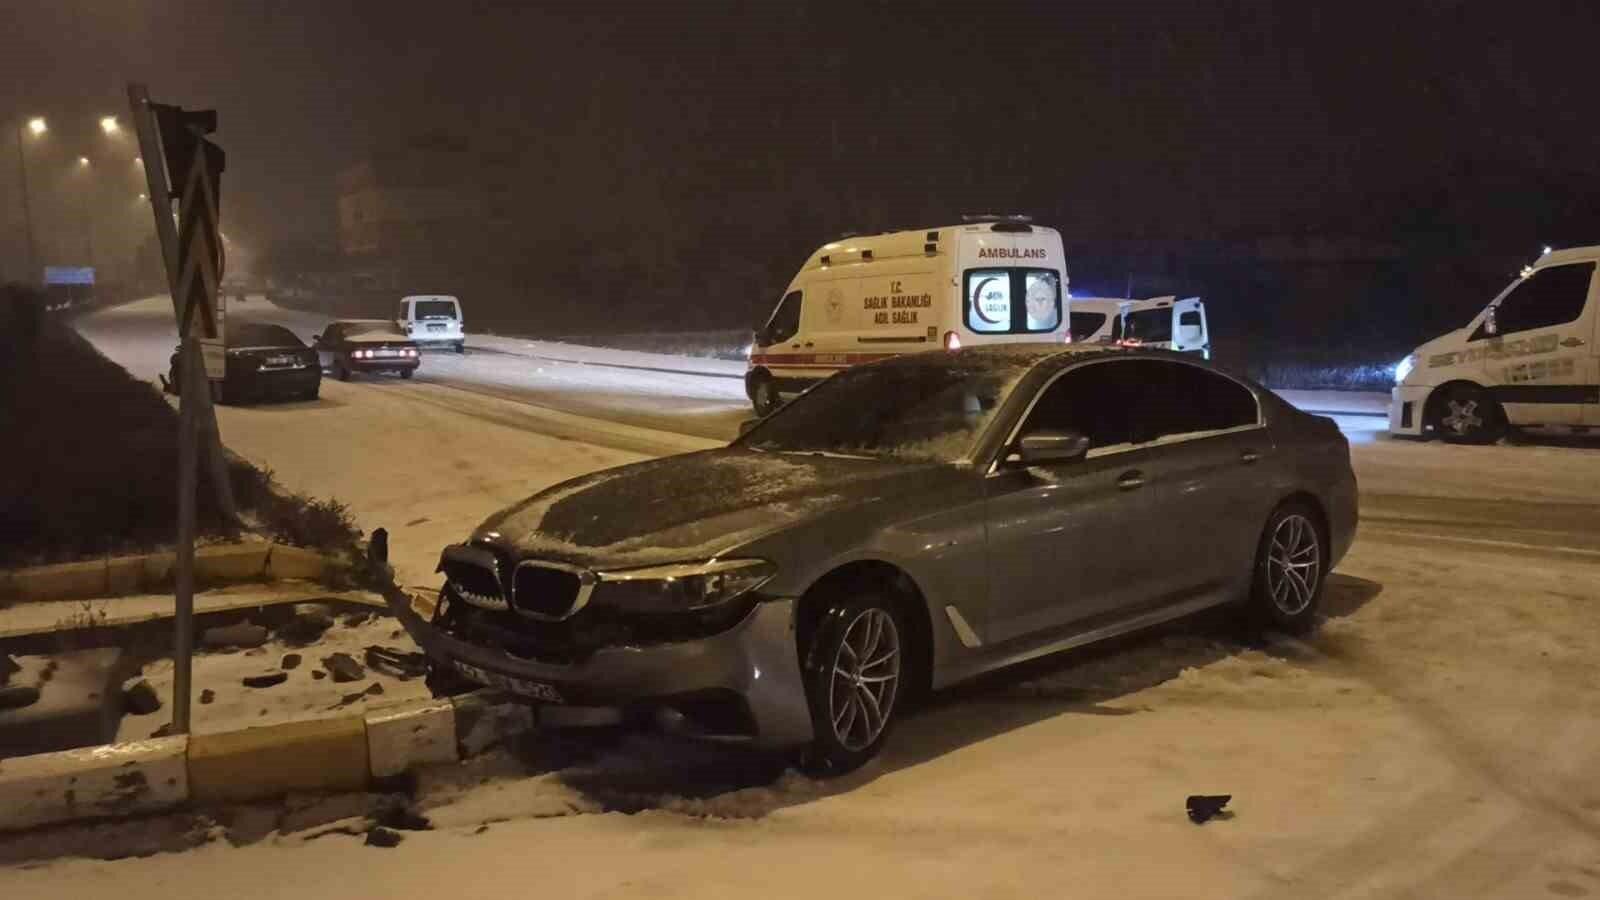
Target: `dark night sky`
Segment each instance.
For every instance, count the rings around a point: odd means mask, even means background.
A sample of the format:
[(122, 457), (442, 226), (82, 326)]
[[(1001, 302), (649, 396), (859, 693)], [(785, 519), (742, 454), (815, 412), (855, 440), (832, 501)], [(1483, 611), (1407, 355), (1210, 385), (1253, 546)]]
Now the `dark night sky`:
[[(123, 83), (142, 78), (157, 99), (219, 109), (229, 161), (227, 223), (254, 241), (333, 231), (332, 173), (374, 145), (429, 128), (456, 128), (523, 154), (543, 177), (624, 216), (697, 216), (707, 194), (776, 176), (800, 205), (809, 191), (871, 198), (877, 226), (986, 207), (1043, 210), (1069, 231), (1176, 237), (1217, 233), (1313, 230), (1381, 233), (1439, 208), (1516, 236), (1555, 228), (1600, 234), (1587, 203), (1600, 180), (1595, 3), (1422, 2), (1356, 3), (865, 3), (807, 7), (786, 3), (594, 3), (533, 6), (477, 3), (16, 0), (0, 16), (0, 113), (90, 123), (104, 111), (124, 112)], [(9, 151), (3, 184), (6, 217), (15, 217)], [(78, 141), (98, 140), (89, 123)]]

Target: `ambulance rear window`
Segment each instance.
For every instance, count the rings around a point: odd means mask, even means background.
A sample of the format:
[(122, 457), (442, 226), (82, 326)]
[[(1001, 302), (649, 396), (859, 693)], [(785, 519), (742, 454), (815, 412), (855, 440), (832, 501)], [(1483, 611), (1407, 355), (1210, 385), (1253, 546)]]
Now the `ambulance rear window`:
[(967, 327), (978, 334), (1023, 334), (1052, 332), (1061, 324), (1060, 274), (1055, 270), (1026, 268), (983, 268), (967, 270), (965, 274), (964, 310)]

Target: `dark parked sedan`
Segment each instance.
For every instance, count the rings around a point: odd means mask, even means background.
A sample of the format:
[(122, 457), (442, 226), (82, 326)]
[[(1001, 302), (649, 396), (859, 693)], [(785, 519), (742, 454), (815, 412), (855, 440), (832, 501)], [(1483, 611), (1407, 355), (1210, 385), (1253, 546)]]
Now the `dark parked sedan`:
[(662, 726), (700, 735), (800, 748), (813, 771), (848, 771), (876, 754), (908, 696), (1016, 663), (1230, 603), (1267, 627), (1299, 631), (1313, 626), (1326, 575), (1349, 548), (1358, 514), (1348, 443), (1330, 420), (1297, 411), (1270, 392), (1193, 358), (1164, 352), (1011, 345), (905, 356), (840, 372), (761, 422), (728, 447), (598, 472), (549, 489), (490, 517), (465, 543), (444, 549), (439, 601), (396, 602), (395, 612), (434, 662), (436, 687), (450, 676), (502, 688), (541, 704), (585, 707), (567, 716), (595, 721), (605, 709), (646, 713)]
[(341, 380), (348, 380), (353, 372), (395, 372), (403, 378), (411, 378), (420, 364), (420, 355), (416, 343), (398, 331), (394, 322), (386, 320), (340, 320), (330, 324), (313, 341), (323, 365)]
[[(225, 333), (226, 373), (224, 379), (211, 381), (213, 400), (232, 403), (253, 399), (285, 398), (296, 399), (314, 399), (318, 396), (321, 374), (316, 353), (286, 328), (275, 325), (246, 322), (229, 323)], [(180, 355), (175, 352), (170, 360), (168, 390), (177, 390)]]

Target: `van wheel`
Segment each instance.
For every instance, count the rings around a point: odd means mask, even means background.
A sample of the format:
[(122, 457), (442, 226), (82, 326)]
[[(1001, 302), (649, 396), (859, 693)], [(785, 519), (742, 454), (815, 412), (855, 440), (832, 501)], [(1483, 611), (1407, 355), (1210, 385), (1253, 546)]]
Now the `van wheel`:
[(841, 775), (854, 770), (873, 758), (886, 740), (898, 710), (907, 649), (904, 643), (910, 634), (894, 604), (876, 593), (861, 593), (830, 603), (804, 652), (806, 690), (815, 738), (802, 754), (801, 767), (817, 775)]
[(1497, 441), (1505, 434), (1507, 425), (1503, 410), (1487, 391), (1475, 385), (1462, 385), (1453, 386), (1440, 398), (1435, 407), (1433, 424), (1436, 432), (1450, 443), (1477, 445), (1491, 444)]
[(750, 392), (753, 409), (758, 416), (765, 417), (776, 411), (782, 404), (781, 397), (777, 389), (775, 381), (770, 375), (761, 375), (754, 380)]
[(465, 354), (466, 349), (464, 342), (458, 342), (455, 346), (455, 352), (458, 354)]

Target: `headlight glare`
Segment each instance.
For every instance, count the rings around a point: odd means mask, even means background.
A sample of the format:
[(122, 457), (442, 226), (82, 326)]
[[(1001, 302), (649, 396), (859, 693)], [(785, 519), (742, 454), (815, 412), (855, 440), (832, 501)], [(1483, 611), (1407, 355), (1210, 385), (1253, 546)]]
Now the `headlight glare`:
[(1394, 380), (1397, 385), (1402, 384), (1412, 371), (1415, 364), (1415, 355), (1408, 355), (1395, 365), (1394, 370)]
[(604, 572), (599, 572), (596, 599), (618, 608), (641, 612), (667, 612), (696, 610), (720, 605), (750, 593), (772, 578), (777, 570), (770, 562), (758, 559), (727, 559)]

